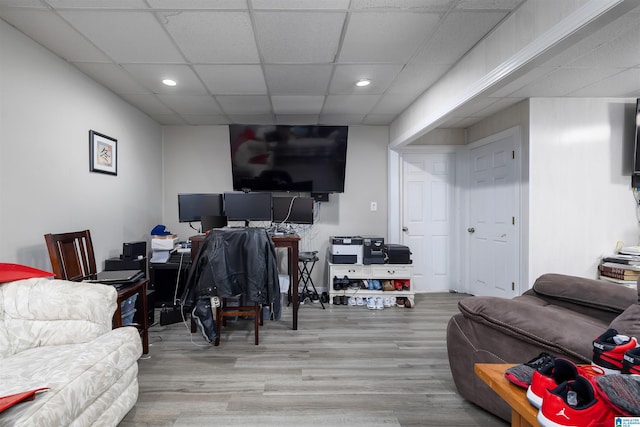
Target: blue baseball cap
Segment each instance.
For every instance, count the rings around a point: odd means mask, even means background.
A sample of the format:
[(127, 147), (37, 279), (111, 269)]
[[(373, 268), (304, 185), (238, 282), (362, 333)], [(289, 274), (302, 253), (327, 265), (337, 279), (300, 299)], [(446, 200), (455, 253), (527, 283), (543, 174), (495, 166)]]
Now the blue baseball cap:
[(172, 233), (168, 231), (165, 225), (161, 225), (159, 224), (154, 227), (151, 231), (150, 235), (155, 235), (164, 236), (172, 234)]

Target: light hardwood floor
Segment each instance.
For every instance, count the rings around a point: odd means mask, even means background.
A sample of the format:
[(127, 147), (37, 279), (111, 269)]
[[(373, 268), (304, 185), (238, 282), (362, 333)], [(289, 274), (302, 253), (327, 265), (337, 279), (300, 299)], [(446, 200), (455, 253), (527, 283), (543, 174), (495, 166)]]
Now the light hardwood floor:
[(120, 426), (317, 426), (504, 426), (508, 424), (464, 400), (456, 393), (447, 360), (445, 336), (447, 320), (457, 311), (456, 302), (466, 295), (451, 293), (416, 295), (416, 307), (369, 310), (365, 307), (333, 306), (307, 303), (299, 308), (299, 331), (291, 330), (291, 308), (284, 308), (282, 321), (266, 321), (260, 332), (260, 345), (254, 346), (252, 321), (240, 320), (223, 329), (220, 347), (209, 346), (198, 333), (191, 335), (184, 323), (150, 328), (150, 353), (139, 361), (140, 394), (137, 404), (122, 422)]

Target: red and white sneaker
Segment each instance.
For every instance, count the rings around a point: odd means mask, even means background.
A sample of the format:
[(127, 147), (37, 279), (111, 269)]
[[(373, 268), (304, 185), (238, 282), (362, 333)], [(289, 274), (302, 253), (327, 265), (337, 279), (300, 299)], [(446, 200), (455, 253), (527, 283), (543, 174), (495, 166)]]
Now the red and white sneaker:
[(629, 350), (624, 354), (623, 359), (621, 373), (640, 376), (640, 347), (633, 349)]
[(549, 390), (555, 389), (558, 385), (566, 381), (573, 380), (579, 376), (586, 377), (600, 376), (605, 374), (605, 371), (599, 367), (587, 365), (585, 366), (577, 366), (568, 359), (559, 358), (555, 358), (552, 363), (544, 366), (540, 369), (533, 372), (531, 384), (527, 390), (527, 398), (531, 404), (537, 408), (540, 408), (546, 395), (548, 394)]
[(606, 374), (616, 374), (621, 373), (624, 356), (626, 352), (639, 346), (636, 338), (620, 334), (614, 329), (609, 329), (593, 341), (593, 351), (592, 364), (600, 367), (604, 369)]
[(611, 407), (602, 400), (596, 397), (593, 386), (590, 381), (579, 375), (575, 380), (566, 381), (548, 392), (538, 413), (537, 419), (542, 427), (613, 427), (616, 414)]

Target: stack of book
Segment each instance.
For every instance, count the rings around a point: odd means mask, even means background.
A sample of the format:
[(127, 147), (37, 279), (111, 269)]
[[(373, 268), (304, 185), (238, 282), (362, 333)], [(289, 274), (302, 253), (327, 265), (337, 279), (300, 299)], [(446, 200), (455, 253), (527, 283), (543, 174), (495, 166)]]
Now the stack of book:
[(598, 267), (601, 279), (629, 286), (635, 286), (640, 276), (640, 255), (624, 253), (620, 252), (620, 253), (603, 258), (602, 262)]

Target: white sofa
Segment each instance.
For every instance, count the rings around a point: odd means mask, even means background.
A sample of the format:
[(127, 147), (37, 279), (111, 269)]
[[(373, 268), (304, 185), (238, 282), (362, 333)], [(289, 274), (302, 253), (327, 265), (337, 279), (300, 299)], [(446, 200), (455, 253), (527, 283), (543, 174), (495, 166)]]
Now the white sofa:
[(0, 397), (41, 387), (49, 387), (48, 391), (37, 394), (34, 400), (20, 403), (0, 413), (0, 426), (116, 426), (135, 404), (138, 398), (137, 361), (142, 353), (141, 339), (135, 327), (125, 327), (112, 330), (112, 317), (115, 311), (117, 294), (112, 286), (72, 282), (42, 278), (32, 278), (0, 284)]

